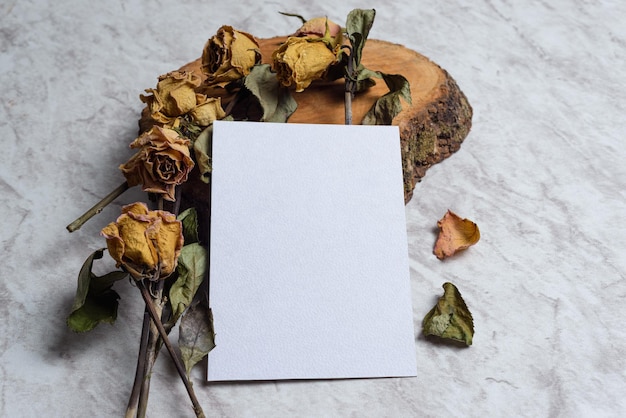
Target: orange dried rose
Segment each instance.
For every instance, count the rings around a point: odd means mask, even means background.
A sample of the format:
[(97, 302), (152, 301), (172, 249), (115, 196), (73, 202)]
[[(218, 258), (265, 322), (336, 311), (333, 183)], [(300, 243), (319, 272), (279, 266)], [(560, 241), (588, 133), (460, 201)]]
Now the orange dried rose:
[(467, 219), (462, 219), (454, 213), (448, 210), (442, 219), (437, 222), (440, 231), (433, 252), (441, 260), (453, 255), (458, 251), (463, 250), (478, 242), (480, 238), (480, 234), (478, 226), (473, 222)]
[(102, 229), (101, 233), (106, 239), (108, 251), (117, 264), (117, 268), (121, 266), (137, 280), (146, 279), (165, 279), (174, 271), (177, 265), (177, 261), (184, 243), (182, 231), (182, 223), (176, 219), (175, 215), (165, 211), (149, 211), (144, 203), (137, 202), (123, 207), (121, 215), (113, 222)]
[(209, 83), (215, 83), (233, 81), (242, 78), (250, 73), (251, 68), (255, 65), (261, 62), (261, 56), (259, 50), (259, 46), (254, 36), (244, 32), (236, 30), (230, 26), (224, 25), (218, 29), (217, 33), (207, 41), (203, 50), (202, 59), (202, 71), (207, 75)]
[(193, 169), (194, 163), (190, 155), (189, 147), (190, 141), (179, 136), (177, 132), (171, 129), (154, 126), (130, 144), (130, 148), (139, 148), (139, 151), (124, 164), (119, 167), (126, 178), (129, 186), (141, 184), (144, 191), (152, 193), (162, 194), (164, 199), (171, 201), (175, 200), (175, 187), (187, 180), (189, 172)]

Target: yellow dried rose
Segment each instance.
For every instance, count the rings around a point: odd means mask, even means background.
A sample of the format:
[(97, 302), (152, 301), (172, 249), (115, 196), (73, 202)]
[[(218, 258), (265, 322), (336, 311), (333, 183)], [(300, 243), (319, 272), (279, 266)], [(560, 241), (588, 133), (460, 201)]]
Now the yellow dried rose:
[(140, 99), (147, 104), (148, 112), (153, 120), (158, 123), (165, 125), (171, 125), (176, 118), (191, 111), (196, 105), (196, 95), (195, 90), (201, 83), (201, 78), (191, 72), (177, 71), (173, 71), (159, 77), (156, 89), (146, 89), (145, 91), (151, 95), (140, 95)]
[(301, 92), (310, 85), (313, 81), (323, 79), (330, 67), (337, 62), (337, 56), (336, 51), (332, 49), (320, 38), (311, 38), (289, 37), (272, 55), (274, 69), (277, 73), (278, 80), (285, 86), (295, 85), (296, 92)]
[(259, 46), (255, 38), (250, 34), (233, 29), (231, 26), (224, 25), (218, 29), (217, 33), (206, 42), (202, 56), (202, 71), (207, 75), (209, 83), (227, 82), (239, 79), (249, 74), (252, 67), (261, 62), (261, 56), (259, 50)]
[(196, 100), (197, 106), (192, 109), (189, 113), (196, 124), (200, 126), (210, 126), (215, 120), (224, 119), (225, 113), (221, 105), (221, 98), (217, 97), (218, 98), (212, 97), (208, 98), (206, 95), (196, 94)]
[(162, 194), (165, 200), (175, 201), (175, 186), (185, 182), (194, 165), (189, 149), (190, 141), (179, 136), (177, 132), (171, 129), (154, 126), (130, 144), (130, 148), (139, 148), (139, 151), (124, 164), (120, 168), (130, 186), (141, 184), (144, 191), (152, 193)]
[(175, 269), (184, 241), (181, 222), (177, 220), (175, 215), (165, 211), (149, 211), (144, 203), (138, 202), (123, 207), (121, 215), (113, 222), (102, 229), (101, 233), (106, 239), (108, 251), (117, 264), (117, 268), (121, 266), (137, 280), (146, 279), (166, 279)]

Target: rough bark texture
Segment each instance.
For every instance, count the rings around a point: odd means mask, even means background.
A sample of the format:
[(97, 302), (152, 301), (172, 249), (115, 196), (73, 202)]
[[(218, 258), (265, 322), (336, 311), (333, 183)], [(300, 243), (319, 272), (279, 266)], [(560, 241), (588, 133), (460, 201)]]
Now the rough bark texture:
[(437, 87), (441, 93), (439, 99), (430, 103), (424, 108), (414, 112), (406, 119), (399, 123), (403, 157), (403, 164), (405, 195), (405, 203), (411, 199), (416, 183), (422, 179), (429, 167), (447, 158), (459, 149), (471, 128), (472, 109), (467, 99), (455, 82), (443, 69), (446, 79)]
[[(399, 125), (403, 162), (405, 203), (411, 199), (416, 183), (420, 181), (430, 166), (443, 160), (458, 150), (471, 129), (472, 109), (468, 100), (448, 73), (423, 55), (399, 45), (379, 40), (368, 40), (363, 52), (362, 62), (367, 68), (391, 74), (401, 74), (409, 80), (411, 87), (412, 105), (404, 103), (403, 111), (393, 119), (393, 125)], [(315, 83), (302, 93), (293, 93), (299, 107), (288, 121), (292, 123), (344, 124), (344, 90), (343, 79), (330, 83)], [(386, 93), (387, 88), (382, 80), (376, 80), (376, 86), (356, 96), (353, 102), (353, 123), (359, 123), (378, 97)], [(209, 187), (192, 174), (191, 179), (184, 185), (183, 194), (189, 205), (208, 206)], [(272, 53), (285, 38), (260, 39), (260, 47), (264, 62), (270, 62)], [(200, 72), (200, 60), (184, 65), (183, 70)], [(225, 95), (223, 102), (225, 106), (230, 98)]]

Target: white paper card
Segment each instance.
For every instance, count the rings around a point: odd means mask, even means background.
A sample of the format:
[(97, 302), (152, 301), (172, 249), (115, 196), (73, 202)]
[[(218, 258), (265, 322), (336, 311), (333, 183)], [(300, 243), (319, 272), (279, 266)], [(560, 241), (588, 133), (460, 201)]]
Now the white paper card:
[(210, 258), (210, 303), (214, 317), (216, 347), (209, 353), (208, 376), (209, 381), (346, 378), (416, 376), (416, 365), (399, 135), (396, 126), (309, 125), (219, 121), (214, 124)]

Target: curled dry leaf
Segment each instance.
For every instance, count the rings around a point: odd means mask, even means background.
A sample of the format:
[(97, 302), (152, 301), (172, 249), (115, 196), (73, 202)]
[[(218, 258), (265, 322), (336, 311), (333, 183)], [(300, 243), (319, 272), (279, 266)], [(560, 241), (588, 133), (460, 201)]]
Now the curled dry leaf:
[(474, 332), (473, 318), (456, 286), (449, 282), (443, 283), (444, 295), (440, 297), (437, 303), (425, 317), (422, 324), (424, 335), (430, 335), (462, 342), (469, 346), (471, 346)]
[(480, 234), (478, 226), (473, 222), (467, 219), (462, 219), (449, 209), (442, 219), (437, 222), (440, 231), (433, 252), (440, 260), (451, 256), (458, 251), (463, 250), (473, 245), (478, 242), (480, 238)]

